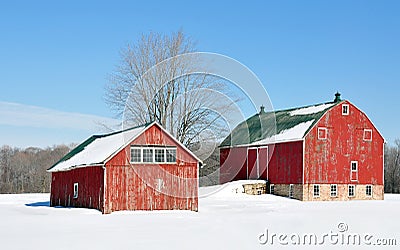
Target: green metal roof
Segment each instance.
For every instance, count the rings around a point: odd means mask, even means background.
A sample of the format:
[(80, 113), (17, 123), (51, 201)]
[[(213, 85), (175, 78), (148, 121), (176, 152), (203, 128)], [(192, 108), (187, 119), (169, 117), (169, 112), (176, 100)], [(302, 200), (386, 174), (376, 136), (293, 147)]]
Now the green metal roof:
[[(337, 101), (294, 108), (268, 112), (261, 112), (249, 118), (245, 121), (239, 124), (231, 133), (220, 145), (220, 147), (238, 146), (242, 145), (255, 144), (265, 139), (281, 136), (288, 140), (303, 138), (314, 125), (328, 110), (337, 105), (341, 101)], [(302, 128), (294, 131), (296, 126), (301, 126)], [(284, 133), (289, 131), (292, 129), (291, 133), (284, 135)]]

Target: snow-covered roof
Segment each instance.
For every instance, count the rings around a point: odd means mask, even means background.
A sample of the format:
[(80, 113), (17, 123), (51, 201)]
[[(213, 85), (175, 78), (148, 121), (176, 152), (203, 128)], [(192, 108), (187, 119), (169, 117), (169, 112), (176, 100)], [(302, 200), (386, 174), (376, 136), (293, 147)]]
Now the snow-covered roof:
[(143, 125), (138, 127), (103, 135), (95, 135), (91, 137), (79, 145), (48, 170), (48, 172), (53, 172), (64, 171), (79, 167), (87, 166), (100, 165), (104, 164), (106, 160), (117, 152), (118, 152), (139, 135), (145, 130), (147, 126)]
[(339, 101), (335, 102), (331, 102), (313, 105), (271, 112), (261, 112), (251, 117), (238, 125), (226, 139), (221, 143), (220, 147), (241, 146), (252, 146), (289, 141), (301, 140), (321, 117), (330, 109), (341, 102)]
[(304, 135), (309, 129), (312, 125), (314, 123), (315, 119), (309, 121), (298, 124), (288, 129), (284, 130), (283, 129), (280, 133), (267, 138), (256, 141), (250, 144), (250, 146), (270, 144), (271, 143), (289, 141), (299, 140), (303, 138)]
[(184, 149), (200, 163), (202, 164), (202, 161), (192, 152), (187, 148), (160, 125), (156, 122), (154, 122), (124, 130), (102, 135), (93, 135), (75, 148), (46, 171), (51, 172), (67, 171), (76, 168), (88, 166), (102, 166), (112, 157), (135, 139), (151, 126), (156, 125), (165, 133), (169, 135), (174, 141)]
[(303, 115), (314, 114), (325, 110), (333, 106), (335, 104), (333, 103), (329, 103), (327, 104), (315, 105), (302, 108), (297, 109), (289, 112), (289, 115), (292, 116), (299, 115)]

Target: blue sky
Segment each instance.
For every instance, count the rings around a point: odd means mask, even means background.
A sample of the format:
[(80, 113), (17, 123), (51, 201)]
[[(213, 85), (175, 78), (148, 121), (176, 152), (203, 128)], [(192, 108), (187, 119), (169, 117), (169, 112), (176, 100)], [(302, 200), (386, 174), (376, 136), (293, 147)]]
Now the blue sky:
[[(23, 147), (52, 145), (62, 143), (79, 142), (100, 129), (95, 123), (90, 125), (88, 121), (106, 120), (114, 117), (103, 101), (107, 77), (118, 63), (120, 49), (128, 43), (136, 40), (142, 34), (150, 31), (168, 33), (182, 29), (197, 42), (197, 50), (223, 54), (231, 57), (246, 65), (260, 78), (270, 97), (274, 108), (278, 109), (323, 102), (332, 100), (337, 89), (343, 96), (367, 113), (389, 143), (400, 137), (399, 123), (400, 87), (400, 1), (256, 1), (252, 3), (225, 1), (162, 1), (158, 2), (140, 1), (27, 1), (1, 1), (0, 6), (0, 143)], [(38, 114), (44, 115), (42, 121), (38, 123)], [(14, 120), (13, 113), (19, 114), (20, 118)], [(18, 110), (14, 112), (7, 112), (11, 107)]]

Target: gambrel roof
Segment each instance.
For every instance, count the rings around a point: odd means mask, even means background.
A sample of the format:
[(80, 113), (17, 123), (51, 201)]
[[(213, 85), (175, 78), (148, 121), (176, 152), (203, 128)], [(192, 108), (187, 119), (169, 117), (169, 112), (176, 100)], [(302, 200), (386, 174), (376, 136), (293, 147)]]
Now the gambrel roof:
[(156, 125), (160, 128), (174, 140), (178, 144), (182, 147), (199, 162), (201, 162), (201, 160), (165, 130), (162, 126), (155, 122), (154, 122), (107, 134), (99, 135), (93, 135), (76, 147), (46, 171), (51, 172), (67, 171), (76, 168), (90, 166), (102, 166), (117, 153), (119, 152), (135, 139), (141, 135), (145, 130), (154, 125)]
[(340, 100), (336, 102), (331, 102), (294, 108), (269, 112), (263, 112), (263, 109), (258, 113), (238, 125), (231, 133), (220, 145), (220, 147), (241, 146), (253, 146), (272, 143), (301, 140), (307, 133), (319, 120), (326, 112), (341, 102)]

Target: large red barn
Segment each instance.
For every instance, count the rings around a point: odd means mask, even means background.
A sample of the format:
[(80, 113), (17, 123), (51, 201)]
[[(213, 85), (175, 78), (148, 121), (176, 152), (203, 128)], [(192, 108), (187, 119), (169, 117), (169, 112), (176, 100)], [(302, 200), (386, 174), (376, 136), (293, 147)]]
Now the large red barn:
[(50, 206), (59, 206), (94, 208), (106, 213), (121, 210), (169, 210), (176, 209), (198, 211), (198, 172), (200, 160), (157, 123), (148, 124), (109, 134), (92, 136), (74, 149), (48, 170), (52, 174)]
[(367, 115), (349, 101), (340, 99), (338, 92), (334, 101), (326, 103), (272, 112), (267, 112), (263, 110), (237, 126), (227, 138), (220, 145), (220, 182), (223, 183), (234, 180), (253, 179), (263, 179), (268, 181), (270, 193), (287, 196), (306, 201), (319, 200), (383, 199), (384, 195), (384, 139)]

